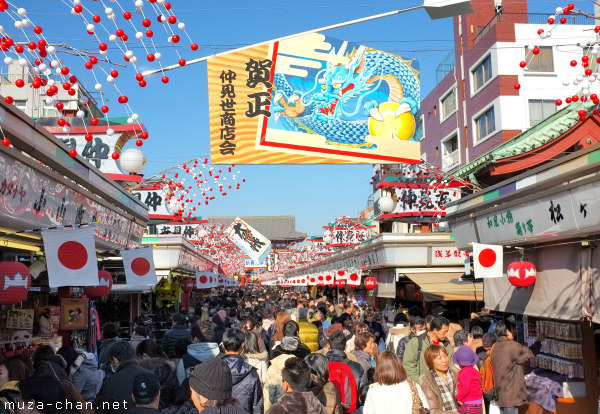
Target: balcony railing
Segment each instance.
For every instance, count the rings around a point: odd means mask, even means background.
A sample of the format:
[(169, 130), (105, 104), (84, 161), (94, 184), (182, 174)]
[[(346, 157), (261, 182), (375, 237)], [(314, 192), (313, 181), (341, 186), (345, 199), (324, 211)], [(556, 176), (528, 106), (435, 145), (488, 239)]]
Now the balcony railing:
[[(485, 26), (481, 27), (477, 35), (474, 40), (474, 46), (498, 23), (510, 23), (533, 24), (547, 24), (549, 14), (537, 13), (503, 13), (499, 14), (496, 14)], [(595, 19), (581, 15), (566, 15), (567, 21), (565, 24), (572, 25), (595, 25)]]
[(443, 161), (444, 170), (447, 171), (456, 166), (459, 164), (459, 152), (460, 151), (456, 150), (451, 153), (445, 155)]

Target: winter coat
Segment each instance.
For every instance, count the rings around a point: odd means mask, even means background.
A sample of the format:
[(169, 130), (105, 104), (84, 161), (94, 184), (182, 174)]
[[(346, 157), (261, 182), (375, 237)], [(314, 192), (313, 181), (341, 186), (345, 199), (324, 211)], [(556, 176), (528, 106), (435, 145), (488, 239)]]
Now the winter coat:
[(69, 381), (69, 377), (66, 371), (67, 363), (61, 355), (55, 354), (49, 356), (45, 358), (41, 358), (34, 361), (35, 372), (34, 373), (35, 376), (51, 376), (60, 380), (64, 379)]
[[(0, 414), (13, 414), (17, 412), (17, 404), (19, 400), (20, 394), (18, 384), (19, 386), (19, 381), (9, 381), (0, 388)], [(11, 403), (14, 403), (14, 408), (11, 408)]]
[[(403, 382), (391, 385), (384, 385), (377, 383), (370, 384), (362, 414), (380, 414), (384, 413), (403, 414), (412, 414), (413, 400), (409, 382), (406, 380)], [(421, 388), (416, 384), (417, 391), (422, 402), (424, 408), (429, 408), (428, 402)]]
[(328, 414), (325, 408), (314, 395), (312, 392), (287, 392), (279, 400), (279, 402), (271, 407), (266, 413), (267, 414)]
[(160, 411), (161, 414), (198, 414), (198, 411), (191, 400), (187, 399), (183, 404), (170, 406), (165, 408)]
[(178, 385), (176, 375), (174, 362), (161, 358), (148, 358), (144, 359), (141, 359), (137, 361), (140, 366), (154, 373), (158, 379), (161, 387), (160, 404), (160, 408), (168, 406), (173, 403), (175, 391)]
[(361, 366), (363, 369), (365, 373), (371, 368), (374, 368), (374, 364), (371, 362), (373, 361), (372, 356), (363, 350), (355, 350), (351, 352), (351, 353), (356, 356), (357, 360), (357, 361)]
[(299, 335), (301, 342), (309, 348), (311, 353), (317, 351), (319, 348), (319, 335), (318, 328), (313, 324), (305, 320), (298, 322), (299, 328)]
[[(418, 382), (421, 376), (425, 374), (429, 369), (424, 359), (425, 350), (433, 343), (426, 332), (424, 335), (416, 336), (409, 341), (406, 346), (403, 357), (403, 365), (409, 378), (413, 379), (413, 381)], [(449, 359), (449, 365), (453, 367), (452, 357), (453, 353), (453, 349), (448, 341), (445, 341), (440, 344), (446, 349)], [(419, 339), (421, 339), (420, 354), (419, 351)]]
[(398, 349), (398, 345), (401, 339), (409, 336), (411, 332), (410, 326), (402, 324), (398, 324), (389, 329), (388, 335), (385, 342), (386, 350), (396, 353)]
[(255, 368), (258, 374), (261, 384), (265, 384), (264, 383), (266, 379), (269, 362), (268, 356), (268, 352), (266, 351), (256, 354), (244, 354), (243, 356), (246, 360), (249, 365)]
[(161, 345), (163, 350), (169, 358), (173, 358), (175, 356), (174, 351), (174, 347), (177, 341), (184, 339), (191, 340), (191, 336), (190, 331), (185, 328), (185, 326), (180, 325), (176, 325), (174, 328), (169, 330), (164, 334)]
[(70, 368), (69, 377), (70, 380), (82, 396), (87, 401), (93, 401), (100, 390), (103, 381), (105, 377), (105, 372), (99, 369), (94, 354), (90, 353), (80, 353)]
[(244, 414), (245, 412), (241, 406), (237, 405), (230, 405), (232, 406), (218, 407), (211, 407), (205, 408), (202, 412), (202, 414)]
[[(345, 352), (346, 356), (346, 358), (352, 361), (357, 362), (358, 362), (358, 360), (355, 355), (350, 352), (346, 350)], [(329, 351), (329, 347), (325, 347), (315, 352), (316, 353), (318, 353), (324, 356), (326, 356)]]
[(310, 389), (317, 398), (326, 409), (327, 414), (343, 414), (343, 409), (341, 405), (340, 398), (332, 382), (323, 383), (321, 379), (315, 375), (311, 373), (311, 385)]
[(525, 380), (522, 365), (535, 357), (529, 348), (509, 339), (505, 336), (501, 336), (495, 344), (491, 353), (491, 361), (494, 374), (495, 385), (498, 393), (498, 405), (501, 407), (518, 407), (528, 403)]
[(228, 364), (232, 374), (232, 394), (233, 398), (237, 399), (239, 403), (247, 414), (263, 414), (263, 397), (261, 387), (261, 383), (256, 370), (247, 363), (244, 358), (238, 355), (225, 355), (222, 360)]
[(135, 352), (137, 349), (137, 347), (140, 343), (149, 338), (145, 336), (135, 334), (133, 335), (132, 335), (129, 341)]
[(303, 343), (299, 343), (297, 349), (292, 351), (283, 350), (280, 344), (276, 345), (271, 351), (270, 356), (271, 359), (277, 358), (279, 356), (283, 354), (292, 354), (300, 359), (304, 359), (304, 357), (310, 354), (311, 350)]
[(177, 378), (180, 385), (185, 377), (185, 372), (187, 368), (190, 368), (196, 365), (220, 354), (220, 350), (218, 344), (213, 342), (199, 342), (188, 345), (186, 354), (181, 359), (177, 367)]
[[(421, 387), (429, 403), (429, 407), (432, 414), (457, 413), (454, 411), (447, 411), (443, 410), (443, 403), (440, 389), (433, 375), (433, 372), (429, 370), (421, 377), (420, 382)], [(450, 367), (450, 371), (455, 387), (452, 391), (455, 396), (456, 394), (456, 385), (458, 381), (458, 369), (455, 367)]]
[(117, 337), (108, 339), (102, 341), (98, 354), (98, 360), (101, 368), (103, 369), (111, 363), (110, 355), (110, 350), (113, 345), (117, 342), (121, 340), (120, 338)]
[(266, 379), (263, 385), (263, 391), (264, 409), (268, 410), (271, 406), (277, 402), (284, 392), (282, 386), (282, 372), (286, 360), (295, 356), (290, 354), (283, 354), (271, 360), (271, 364), (267, 371)]
[[(128, 410), (136, 405), (132, 399), (133, 383), (136, 376), (143, 373), (148, 374), (153, 374), (152, 372), (140, 366), (134, 361), (129, 361), (120, 364), (115, 374), (105, 379), (99, 392), (94, 401), (94, 407), (96, 407), (96, 414), (118, 413), (123, 414), (127, 414)], [(119, 407), (115, 410), (113, 407)]]
[(354, 376), (357, 387), (357, 394), (361, 387), (368, 383), (366, 373), (358, 362), (352, 361), (345, 357), (345, 352), (341, 350), (335, 349), (331, 349), (326, 356), (329, 362), (343, 362), (347, 364), (351, 369)]

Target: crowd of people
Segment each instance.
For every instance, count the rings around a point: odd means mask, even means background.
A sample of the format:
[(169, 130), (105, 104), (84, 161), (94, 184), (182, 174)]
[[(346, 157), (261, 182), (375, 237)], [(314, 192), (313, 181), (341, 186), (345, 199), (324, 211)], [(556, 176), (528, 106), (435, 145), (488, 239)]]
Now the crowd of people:
[[(97, 356), (65, 345), (56, 352), (49, 346), (38, 347), (32, 360), (19, 356), (0, 361), (0, 414), (28, 413), (35, 414), (107, 414), (131, 412), (139, 414), (281, 414), (468, 413), (488, 412), (491, 398), (504, 414), (523, 412), (528, 403), (522, 365), (533, 358), (538, 342), (531, 350), (515, 341), (515, 324), (511, 319), (495, 320), (486, 311), (461, 324), (443, 314), (426, 315), (416, 306), (403, 311), (382, 312), (370, 307), (362, 309), (343, 297), (336, 300), (311, 298), (308, 294), (261, 289), (227, 290), (197, 303), (193, 312), (181, 311), (173, 315), (173, 325), (158, 342), (144, 323), (137, 324), (129, 340), (119, 338), (115, 324), (106, 322), (102, 328), (102, 340)], [(490, 398), (483, 394), (479, 367), (487, 362), (493, 366), (496, 393)]]

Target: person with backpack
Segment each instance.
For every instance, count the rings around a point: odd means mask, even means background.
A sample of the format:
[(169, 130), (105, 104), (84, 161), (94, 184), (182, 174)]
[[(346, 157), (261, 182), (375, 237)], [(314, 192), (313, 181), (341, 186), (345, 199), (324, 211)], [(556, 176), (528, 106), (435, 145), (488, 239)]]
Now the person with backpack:
[(415, 317), (410, 318), (409, 327), (410, 325), (410, 331), (409, 335), (402, 338), (398, 341), (395, 352), (402, 361), (407, 344), (410, 340), (416, 336), (422, 335), (427, 332), (425, 319), (416, 315)]
[(194, 324), (191, 329), (192, 343), (187, 348), (187, 353), (181, 359), (177, 367), (177, 379), (180, 386), (186, 377), (186, 370), (194, 367), (198, 364), (220, 354), (219, 345), (213, 341), (214, 331), (212, 323), (208, 321), (203, 321), (198, 324)]
[(334, 385), (340, 397), (344, 413), (348, 414), (356, 412), (358, 407), (358, 391), (362, 385), (366, 384), (367, 381), (366, 374), (359, 363), (349, 360), (346, 356), (345, 352), (346, 346), (346, 337), (342, 331), (335, 331), (329, 338), (328, 346), (329, 350), (326, 356), (328, 360), (329, 374), (329, 379)]
[(455, 397), (456, 391), (456, 385), (458, 381), (458, 370), (454, 367), (449, 367), (450, 360), (448, 354), (447, 349), (441, 345), (432, 344), (425, 349), (424, 354), (425, 363), (429, 370), (420, 378), (420, 384), (428, 401), (431, 414), (457, 413), (458, 405)]
[(400, 360), (396, 354), (384, 350), (377, 358), (375, 372), (374, 383), (369, 386), (363, 410), (363, 414), (379, 414), (383, 413), (392, 414), (407, 414), (418, 413), (421, 408), (430, 408), (427, 399), (420, 386), (409, 378)]
[(441, 345), (446, 349), (448, 357), (451, 358), (453, 351), (453, 347), (447, 339), (447, 335), (450, 323), (446, 318), (438, 316), (432, 319), (428, 332), (422, 335), (416, 336), (408, 342), (403, 358), (403, 365), (409, 377), (414, 381), (419, 381), (420, 377), (428, 371), (424, 355), (427, 348), (432, 344)]
[(404, 313), (400, 312), (395, 315), (394, 320), (394, 325), (389, 329), (385, 344), (386, 344), (386, 350), (390, 352), (395, 353), (398, 348), (398, 344), (402, 338), (409, 336), (411, 332), (407, 316)]

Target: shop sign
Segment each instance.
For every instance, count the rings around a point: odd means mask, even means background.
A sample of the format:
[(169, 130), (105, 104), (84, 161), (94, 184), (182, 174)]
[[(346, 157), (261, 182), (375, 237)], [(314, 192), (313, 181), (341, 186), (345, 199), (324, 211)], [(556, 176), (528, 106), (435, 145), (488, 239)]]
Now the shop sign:
[(254, 259), (247, 259), (249, 258), (245, 259), (245, 268), (248, 269), (266, 269), (267, 267), (268, 257), (266, 261), (260, 262)]
[(194, 271), (198, 271), (205, 270), (209, 268), (209, 264), (200, 256), (196, 253), (182, 248), (180, 251), (178, 262), (178, 268), (186, 269)]
[[(512, 242), (521, 242), (534, 239), (547, 238), (579, 233), (583, 231), (600, 230), (600, 183), (594, 182), (577, 187), (563, 192), (520, 204), (476, 218), (476, 224), (481, 242), (493, 244), (508, 244)], [(454, 233), (457, 239), (461, 238), (460, 225), (464, 222), (458, 222)], [(461, 240), (461, 244), (474, 241)]]
[(8, 227), (19, 229), (30, 229), (66, 225), (86, 224), (92, 222), (99, 222), (95, 226), (96, 241), (104, 247), (118, 249), (126, 247), (132, 243), (129, 239), (130, 233), (134, 224), (134, 234), (138, 229), (139, 225), (134, 223), (129, 219), (89, 198), (52, 177), (41, 172), (11, 157), (5, 153), (0, 153), (0, 202), (3, 207), (3, 224)]
[(225, 232), (234, 244), (235, 244), (251, 258), (259, 262), (264, 262), (267, 256), (271, 251), (271, 241), (257, 231), (248, 224), (238, 217), (237, 217)]
[(331, 243), (326, 246), (350, 246), (357, 245), (363, 242), (367, 239), (368, 229), (345, 229), (333, 228), (331, 231), (331, 235), (333, 239)]
[(200, 241), (201, 239), (197, 233), (197, 227), (200, 225), (191, 225), (180, 224), (176, 225), (157, 225), (157, 235), (183, 235), (186, 239), (196, 241)]
[[(85, 141), (85, 134), (55, 135), (61, 140), (71, 149), (76, 149), (79, 154), (89, 162), (101, 171), (105, 173), (120, 174), (124, 174), (117, 165), (118, 161), (114, 160), (111, 155), (115, 150), (117, 143), (122, 140), (122, 135), (118, 132), (111, 136), (104, 134), (94, 134), (93, 141)], [(122, 141), (119, 145), (123, 145)]]
[(279, 270), (279, 254), (277, 253), (271, 253), (267, 258), (267, 271), (272, 272), (278, 272)]
[[(408, 213), (412, 217), (421, 215), (425, 216), (429, 216), (441, 213), (450, 202), (454, 202), (460, 198), (460, 191), (455, 188), (443, 188), (425, 185), (421, 188), (417, 187), (413, 184), (403, 183), (398, 183), (391, 194), (392, 198), (396, 203), (393, 210), (387, 214), (404, 214)], [(377, 205), (377, 199), (374, 204)]]
[(148, 207), (150, 217), (153, 215), (168, 216), (172, 216), (173, 214), (168, 203), (165, 198), (165, 192), (161, 189), (147, 189), (142, 190), (136, 190), (132, 191), (132, 194)]
[(433, 246), (431, 249), (431, 264), (435, 266), (452, 265), (463, 265), (466, 258), (470, 257), (470, 252), (462, 251), (455, 247), (445, 247)]

